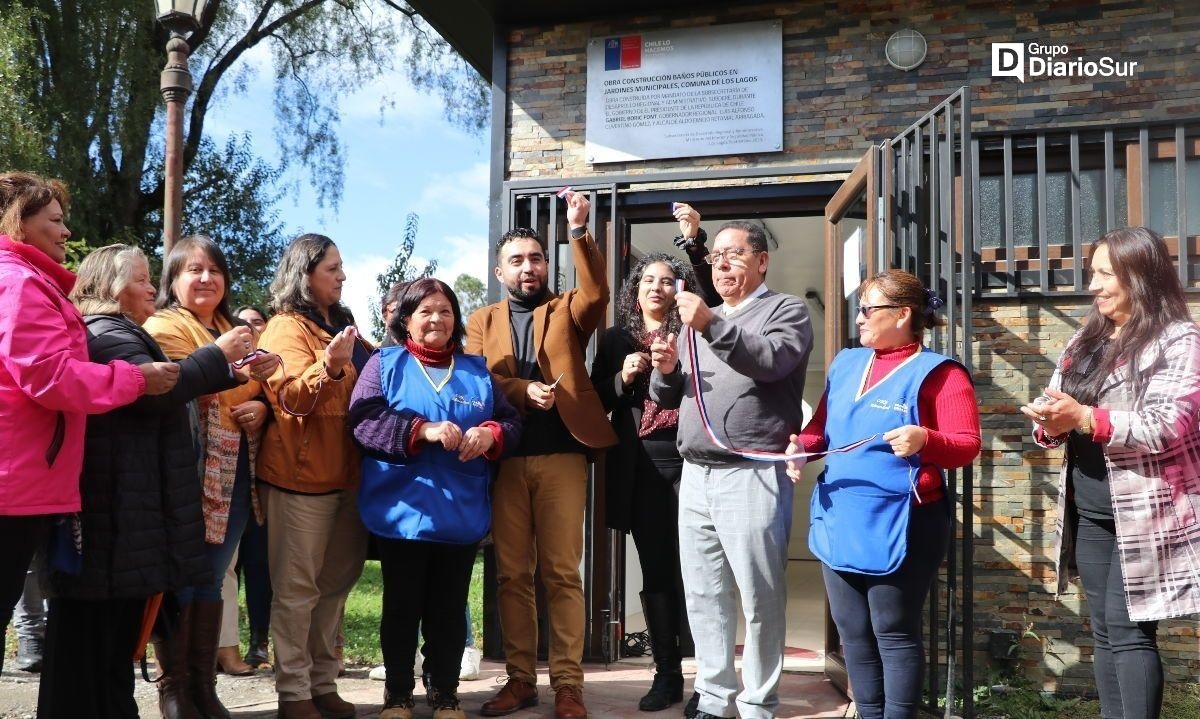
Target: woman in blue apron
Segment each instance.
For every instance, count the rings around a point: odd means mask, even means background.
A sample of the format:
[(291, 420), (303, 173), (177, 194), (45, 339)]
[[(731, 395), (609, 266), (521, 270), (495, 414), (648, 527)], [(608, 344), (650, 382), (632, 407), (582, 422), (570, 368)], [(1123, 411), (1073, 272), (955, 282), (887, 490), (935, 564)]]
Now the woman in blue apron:
[(352, 394), (349, 419), (354, 438), (364, 451), (358, 505), (365, 527), (377, 537), (384, 587), (380, 640), (386, 669), (385, 702), (379, 719), (412, 719), (414, 682), (413, 664), (419, 625), (424, 639), (424, 671), (430, 678), (429, 699), (436, 719), (466, 719), (456, 696), (466, 630), (465, 611), (477, 545), (490, 529), (492, 464), (519, 441), (520, 416), (495, 383), (482, 359), (462, 352), (463, 323), (457, 298), (449, 286), (438, 280), (425, 277), (406, 286), (388, 329), (400, 344), (381, 349), (368, 360)]
[[(916, 717), (920, 701), (924, 653), (921, 634), (922, 608), (937, 569), (946, 553), (951, 511), (945, 499), (943, 470), (965, 466), (979, 454), (981, 443), (977, 402), (970, 376), (962, 364), (921, 346), (925, 328), (941, 324), (936, 312), (943, 302), (908, 272), (890, 270), (865, 280), (857, 292), (861, 303), (855, 318), (862, 347), (841, 350), (829, 368), (825, 392), (811, 421), (787, 449), (815, 452), (876, 436), (864, 446), (848, 453), (829, 455), (811, 500), (810, 548), (821, 561), (830, 610), (841, 639), (857, 711), (863, 719)], [(798, 480), (802, 462), (789, 462), (789, 475)]]

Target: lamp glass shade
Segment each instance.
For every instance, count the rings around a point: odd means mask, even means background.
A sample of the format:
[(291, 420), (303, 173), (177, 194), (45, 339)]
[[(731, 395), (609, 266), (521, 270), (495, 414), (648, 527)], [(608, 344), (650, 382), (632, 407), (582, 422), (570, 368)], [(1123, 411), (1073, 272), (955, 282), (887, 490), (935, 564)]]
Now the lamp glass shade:
[(199, 26), (200, 19), (204, 13), (209, 0), (155, 0), (158, 12), (157, 20), (169, 29), (179, 32), (195, 31)]

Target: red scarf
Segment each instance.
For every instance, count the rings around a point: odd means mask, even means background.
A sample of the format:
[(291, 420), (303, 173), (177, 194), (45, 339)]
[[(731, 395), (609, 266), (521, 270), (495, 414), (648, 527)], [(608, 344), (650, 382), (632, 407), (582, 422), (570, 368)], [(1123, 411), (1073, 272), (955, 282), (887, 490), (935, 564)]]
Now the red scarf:
[(65, 294), (69, 294), (75, 283), (76, 275), (57, 262), (35, 246), (26, 243), (14, 241), (6, 235), (0, 235), (0, 251), (9, 251), (19, 256), (54, 283)]
[(456, 343), (450, 342), (444, 348), (440, 350), (419, 345), (410, 338), (405, 340), (405, 348), (423, 364), (434, 366), (444, 366), (448, 365), (457, 348)]

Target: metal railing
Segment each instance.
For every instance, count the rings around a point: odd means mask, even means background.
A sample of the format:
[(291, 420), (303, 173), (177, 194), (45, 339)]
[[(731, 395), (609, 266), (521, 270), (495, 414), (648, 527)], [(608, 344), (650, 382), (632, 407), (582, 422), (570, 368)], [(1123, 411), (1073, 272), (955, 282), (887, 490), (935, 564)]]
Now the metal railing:
[[(914, 273), (945, 301), (946, 326), (932, 329), (929, 345), (931, 349), (955, 358), (972, 371), (971, 332), (972, 297), (975, 290), (975, 223), (974, 183), (963, 183), (962, 178), (975, 178), (969, 90), (964, 86), (884, 146), (883, 221), (889, 257), (884, 260), (887, 264)], [(961, 537), (951, 534), (946, 562), (944, 599), (935, 586), (928, 599), (928, 696), (933, 709), (939, 697), (944, 697), (948, 714), (955, 702), (955, 681), (962, 685), (963, 716), (973, 717), (974, 652), (973, 579), (974, 553), (974, 467), (970, 465), (947, 473), (948, 502), (957, 507)], [(955, 665), (961, 649), (961, 675)], [(939, 634), (944, 632), (944, 644), (939, 644)]]
[(1089, 244), (1107, 231), (1128, 225), (1145, 224), (1165, 235), (1178, 261), (1179, 275), (1185, 287), (1194, 290), (1200, 273), (1196, 243), (1200, 230), (1200, 193), (1194, 188), (1200, 177), (1197, 147), (1200, 143), (1200, 124), (1193, 122), (1059, 128), (1050, 130), (979, 134), (971, 141), (971, 154), (978, 172), (970, 179), (979, 208), (977, 284), (981, 297), (999, 298), (1030, 294), (1085, 293), (1087, 288), (1086, 259)]

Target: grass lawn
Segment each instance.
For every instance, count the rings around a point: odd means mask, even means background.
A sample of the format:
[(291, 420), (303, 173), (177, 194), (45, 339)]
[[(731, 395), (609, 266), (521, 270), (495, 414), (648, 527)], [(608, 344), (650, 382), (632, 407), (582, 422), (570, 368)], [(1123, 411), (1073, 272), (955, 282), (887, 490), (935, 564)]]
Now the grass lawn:
[[(347, 599), (344, 624), (345, 642), (344, 652), (347, 663), (358, 665), (377, 665), (383, 663), (378, 634), (381, 615), (383, 587), (379, 563), (375, 561), (367, 561), (361, 578)], [(475, 645), (482, 647), (482, 593), (483, 567), (482, 554), (476, 558), (472, 576), (468, 603), (471, 613)], [(243, 636), (247, 636), (245, 629)]]

